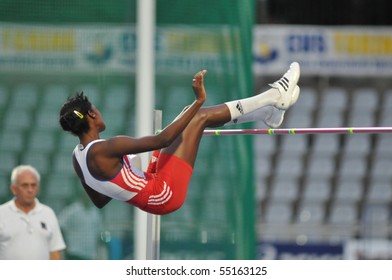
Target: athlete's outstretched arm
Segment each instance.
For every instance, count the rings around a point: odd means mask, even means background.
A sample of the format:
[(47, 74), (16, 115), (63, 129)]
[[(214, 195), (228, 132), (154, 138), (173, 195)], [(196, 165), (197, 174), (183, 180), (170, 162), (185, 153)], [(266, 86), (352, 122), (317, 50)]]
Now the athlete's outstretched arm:
[(117, 136), (110, 139), (104, 143), (100, 143), (100, 145), (106, 145), (106, 147), (100, 151), (106, 153), (105, 157), (120, 157), (127, 154), (136, 154), (164, 148), (170, 145), (181, 133), (187, 126), (202, 106), (206, 99), (206, 93), (204, 87), (204, 75), (208, 71), (204, 70), (197, 73), (194, 77), (192, 86), (195, 96), (195, 101), (175, 120), (161, 131), (158, 135), (154, 135), (138, 138), (134, 138), (126, 136)]

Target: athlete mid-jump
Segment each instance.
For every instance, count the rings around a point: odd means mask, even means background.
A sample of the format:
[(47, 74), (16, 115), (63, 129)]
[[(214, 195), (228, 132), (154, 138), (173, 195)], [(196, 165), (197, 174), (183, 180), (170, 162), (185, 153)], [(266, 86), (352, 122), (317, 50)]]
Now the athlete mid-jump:
[[(79, 93), (67, 100), (60, 110), (60, 123), (63, 130), (68, 131), (79, 138), (80, 143), (75, 148), (73, 152), (73, 162), (74, 168), (86, 192), (97, 207), (101, 208), (107, 204), (112, 198), (129, 203), (147, 212), (161, 215), (170, 213), (181, 207), (185, 199), (195, 160), (197, 156), (199, 144), (205, 128), (210, 127), (216, 127), (258, 120), (262, 120), (271, 127), (277, 127), (282, 123), (285, 111), (297, 101), (300, 91), (297, 85), (300, 74), (299, 64), (294, 62), (282, 78), (270, 85), (271, 88), (257, 95), (248, 98), (227, 102), (219, 105), (208, 107), (201, 107), (206, 99), (206, 93), (203, 82), (206, 70), (200, 71), (194, 76), (192, 85), (195, 96), (195, 101), (184, 109), (178, 117), (158, 134), (137, 138), (126, 136), (116, 136), (109, 139), (100, 139), (100, 133), (105, 130), (105, 124), (100, 112), (88, 99), (83, 93)], [(132, 158), (135, 154), (154, 151), (148, 170), (143, 171), (135, 167), (132, 162)]]

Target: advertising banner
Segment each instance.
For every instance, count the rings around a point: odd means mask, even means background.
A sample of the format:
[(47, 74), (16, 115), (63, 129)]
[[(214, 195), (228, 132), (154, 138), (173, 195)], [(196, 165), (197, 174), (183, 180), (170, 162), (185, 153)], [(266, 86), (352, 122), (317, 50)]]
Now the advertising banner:
[(390, 240), (382, 239), (362, 239), (360, 240), (351, 240), (346, 242), (344, 252), (344, 258), (352, 260), (392, 260), (392, 243)]
[(293, 61), (298, 61), (301, 65), (301, 75), (310, 75), (361, 76), (387, 76), (392, 75), (392, 28), (384, 27), (333, 27), (282, 25), (257, 25), (254, 30), (254, 43), (253, 47), (254, 57), (254, 72), (261, 75), (272, 74), (278, 74)]
[(257, 248), (257, 259), (270, 260), (336, 260), (343, 259), (343, 244), (338, 244), (333, 245), (326, 243), (311, 243), (303, 245), (299, 245), (295, 243), (287, 242), (259, 242)]
[[(387, 27), (334, 27), (277, 25), (256, 25), (254, 29), (253, 51), (254, 59), (253, 70), (256, 75), (278, 75), (293, 61), (301, 62), (301, 75), (375, 76), (385, 76), (392, 75), (392, 29)], [(120, 73), (133, 73), (137, 62), (136, 53), (136, 31), (134, 26), (75, 26), (69, 25), (63, 26), (10, 24), (2, 23), (0, 27), (0, 71), (55, 71), (64, 72), (68, 71), (93, 72), (99, 70)], [(220, 72), (233, 65), (233, 61), (224, 61), (221, 57), (231, 57), (221, 53), (222, 49), (229, 53), (240, 53), (240, 49), (234, 49), (235, 44), (231, 44), (234, 34), (223, 26), (211, 26), (207, 29), (178, 25), (158, 28), (156, 36), (156, 71), (160, 73), (167, 71), (192, 73), (200, 66)]]
[[(136, 53), (136, 31), (134, 26), (64, 26), (34, 25), (0, 24), (0, 71), (57, 71), (61, 72), (74, 71), (83, 72), (106, 71), (118, 73), (133, 73), (137, 62)], [(234, 50), (231, 43), (234, 29), (223, 26), (213, 26), (206, 28), (178, 27), (172, 27), (158, 28), (156, 38), (156, 69), (158, 73), (168, 71), (182, 73), (187, 72), (192, 73), (202, 65), (207, 69), (213, 69), (218, 72), (223, 72), (230, 61), (222, 60), (222, 57), (230, 57), (230, 53), (239, 52), (241, 50)], [(224, 56), (221, 50), (225, 50)]]

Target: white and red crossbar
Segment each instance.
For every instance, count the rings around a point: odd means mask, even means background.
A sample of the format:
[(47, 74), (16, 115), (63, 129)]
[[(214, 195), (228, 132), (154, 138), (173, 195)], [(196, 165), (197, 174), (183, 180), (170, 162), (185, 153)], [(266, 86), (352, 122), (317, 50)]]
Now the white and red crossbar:
[(275, 135), (285, 135), (289, 134), (293, 135), (298, 134), (369, 134), (388, 133), (392, 133), (392, 127), (337, 127), (335, 128), (303, 128), (271, 129), (273, 128), (265, 129), (231, 129), (209, 130), (205, 130), (203, 134), (206, 135), (256, 135), (260, 134)]

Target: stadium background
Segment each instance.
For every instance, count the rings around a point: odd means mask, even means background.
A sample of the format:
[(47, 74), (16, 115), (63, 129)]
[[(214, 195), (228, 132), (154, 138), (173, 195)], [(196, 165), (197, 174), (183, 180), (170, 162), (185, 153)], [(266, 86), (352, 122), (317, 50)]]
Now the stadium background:
[[(391, 137), (369, 136), (356, 138), (363, 144), (355, 151), (345, 152), (349, 138), (344, 136), (329, 137), (320, 152), (315, 149), (318, 136), (297, 136), (288, 140), (277, 136), (273, 138), (245, 136), (204, 138), (186, 203), (178, 212), (162, 218), (161, 259), (341, 258), (347, 257), (344, 249), (352, 248), (348, 258), (391, 258), (390, 250), (377, 251), (390, 246), (390, 211), (391, 193), (389, 168), (375, 168), (378, 162), (390, 167), (388, 150), (377, 151)], [(59, 212), (74, 199), (79, 187), (70, 164), (70, 152), (78, 140), (60, 131), (58, 124), (58, 110), (65, 98), (78, 90), (83, 90), (101, 110), (109, 128), (102, 137), (120, 133), (133, 134), (135, 130), (134, 116), (135, 80), (135, 44), (136, 0), (121, 0), (114, 3), (98, 0), (91, 3), (76, 1), (1, 1), (0, 6), (1, 54), (0, 67), (0, 203), (11, 197), (8, 188), (10, 170), (19, 163), (32, 163), (43, 175), (42, 189), (39, 198)], [(193, 98), (188, 79), (200, 68), (207, 68), (208, 104), (249, 96), (280, 76), (276, 73), (252, 72), (253, 56), (253, 32), (255, 28), (268, 28), (269, 24), (333, 26), (387, 26), (392, 23), (387, 11), (391, 4), (387, 1), (340, 1), (228, 0), (196, 1), (157, 0), (157, 28), (161, 44), (156, 45), (158, 55), (156, 80), (155, 107), (163, 110), (163, 124), (167, 124)], [(294, 110), (288, 113), (288, 119), (296, 120), (284, 126), (311, 126), (320, 124), (320, 112), (337, 106), (340, 114), (332, 110), (323, 125), (331, 125), (338, 114), (341, 126), (348, 125), (356, 90), (371, 88), (374, 107), (368, 112), (374, 126), (388, 124), (381, 108), (388, 112), (388, 94), (392, 88), (390, 76), (345, 77), (315, 73), (301, 77), (304, 96), (296, 111), (309, 113), (306, 118), (296, 118)], [(133, 259), (133, 209), (127, 205), (112, 201), (102, 212), (104, 223), (103, 241), (107, 252), (103, 257), (113, 259)], [(322, 163), (318, 170), (333, 170), (323, 180), (319, 173), (317, 183), (307, 185), (310, 166), (315, 165), (314, 157)], [(348, 170), (359, 171), (348, 175), (354, 180), (340, 180), (345, 154), (353, 155)], [(332, 100), (333, 107), (323, 108), (327, 88), (338, 89), (339, 102)], [(308, 188), (314, 190), (311, 203), (303, 207)], [(276, 194), (274, 190), (280, 190), (277, 178), (290, 178), (282, 182), (283, 192)], [(370, 195), (373, 186), (380, 186), (381, 195)], [(337, 217), (347, 217), (333, 224), (334, 209), (338, 209)], [(111, 57), (121, 58), (124, 63), (108, 63)], [(341, 201), (345, 207), (334, 207)], [(286, 146), (296, 154), (287, 153)], [(340, 192), (344, 194), (342, 200), (338, 199)], [(367, 251), (378, 252), (368, 256)], [(57, 42), (59, 34), (63, 41)]]

